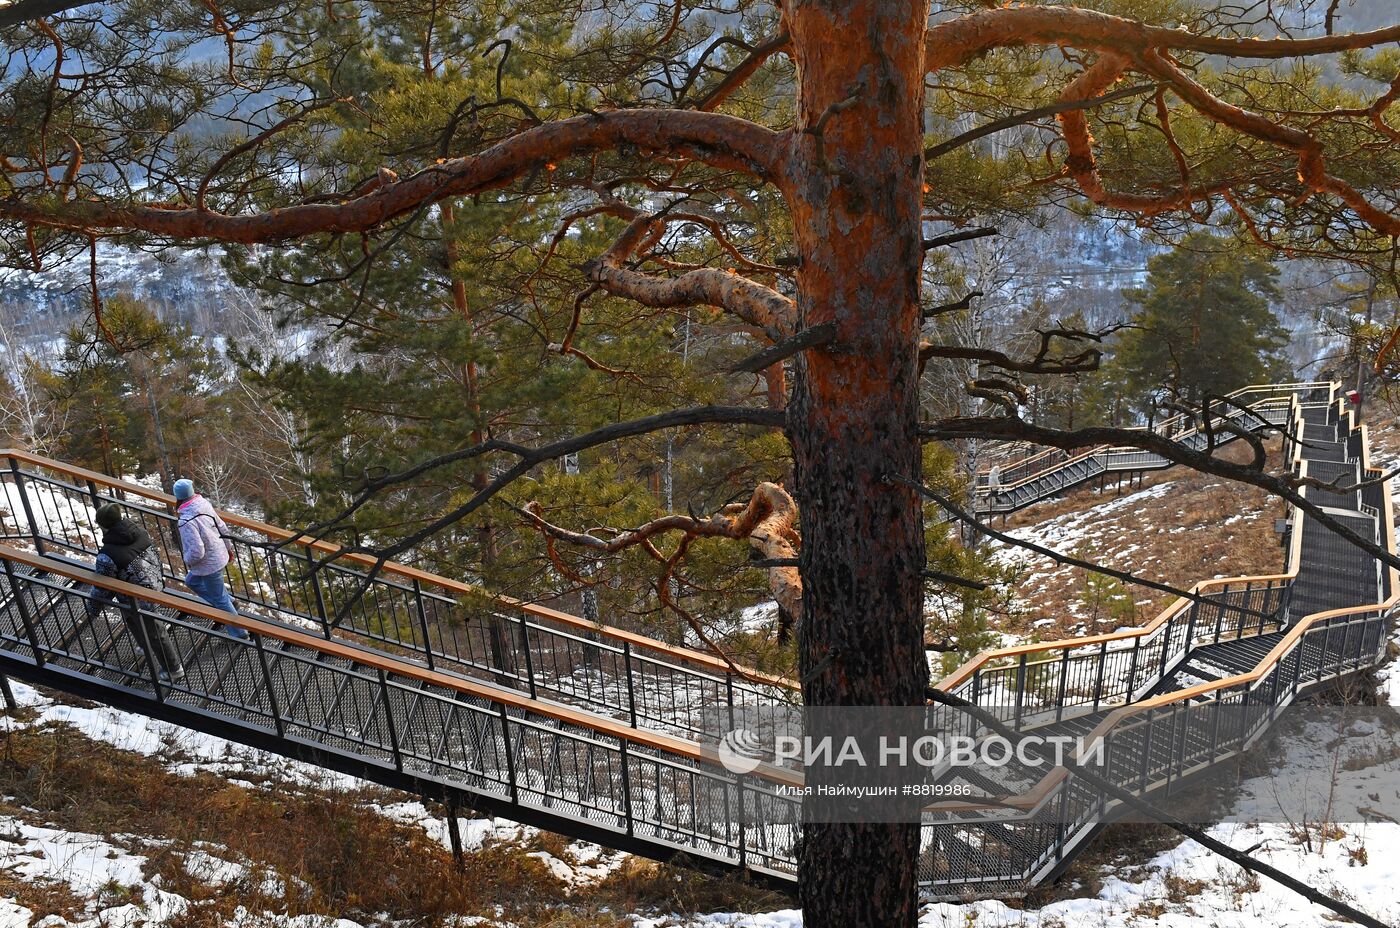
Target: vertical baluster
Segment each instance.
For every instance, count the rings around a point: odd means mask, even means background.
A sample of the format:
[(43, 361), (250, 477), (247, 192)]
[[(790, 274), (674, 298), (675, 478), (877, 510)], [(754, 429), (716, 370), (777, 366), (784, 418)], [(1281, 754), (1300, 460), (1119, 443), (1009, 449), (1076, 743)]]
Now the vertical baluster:
[(44, 554), (44, 544), (39, 532), (37, 521), (35, 520), (25, 481), (16, 458), (9, 458), (10, 468), (30, 530), (31, 539), (36, 553)]
[(15, 574), (12, 562), (6, 559), (3, 563), (4, 572), (18, 608), (22, 624), (33, 650), (36, 666), (42, 669), (45, 663), (44, 650), (41, 648), (34, 623), (32, 610), (18, 579)]
[(429, 669), (435, 669), (435, 658), (430, 636), (423, 591), (420, 581), (415, 577), (412, 582), (412, 592), (417, 616), (424, 643), (424, 655)]
[(637, 716), (634, 681), (633, 676), (633, 665), (630, 640), (624, 640), (622, 649), (628, 706), (629, 720), (632, 727), (637, 727)]
[(255, 647), (264, 679), (264, 688), (268, 698), (269, 710), (273, 717), (274, 725), (279, 737), (285, 737), (286, 733), (284, 721), (276, 694), (270, 662), (267, 655), (262, 635), (257, 632), (252, 632), (251, 636)]

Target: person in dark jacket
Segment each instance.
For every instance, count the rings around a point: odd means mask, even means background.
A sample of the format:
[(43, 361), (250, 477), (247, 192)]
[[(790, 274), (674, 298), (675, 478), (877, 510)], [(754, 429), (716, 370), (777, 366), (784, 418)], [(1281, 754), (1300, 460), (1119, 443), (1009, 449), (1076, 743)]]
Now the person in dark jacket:
[[(148, 534), (142, 527), (122, 517), (120, 508), (113, 502), (97, 509), (96, 522), (104, 532), (94, 569), (97, 574), (159, 591), (165, 587), (159, 555)], [(91, 598), (86, 601), (87, 614), (91, 619), (115, 600), (138, 649), (144, 653), (147, 641), (155, 650), (158, 675), (165, 682), (179, 681), (185, 674), (179, 654), (163, 624), (139, 609), (136, 599), (93, 586)]]

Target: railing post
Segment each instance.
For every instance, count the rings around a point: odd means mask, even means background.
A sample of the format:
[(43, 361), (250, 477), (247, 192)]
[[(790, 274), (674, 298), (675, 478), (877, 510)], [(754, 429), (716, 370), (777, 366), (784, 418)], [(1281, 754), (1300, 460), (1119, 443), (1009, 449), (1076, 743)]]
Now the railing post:
[(510, 800), (513, 804), (519, 804), (519, 795), (516, 777), (513, 749), (509, 732), (509, 721), (508, 708), (505, 703), (500, 703), (500, 716), (502, 741), (505, 754), (507, 782)]
[(1147, 716), (1143, 721), (1143, 728), (1144, 732), (1140, 776), (1139, 793), (1145, 793), (1150, 779), (1150, 768), (1152, 752), (1152, 745), (1155, 715), (1155, 710), (1149, 710)]
[(630, 641), (624, 640), (622, 649), (624, 665), (629, 718), (630, 725), (635, 728), (637, 724), (637, 716), (632, 661), (631, 645)]
[(22, 504), (22, 508), (29, 525), (31, 537), (36, 553), (44, 554), (44, 547), (33, 512), (26, 486), (22, 473), (15, 458), (9, 458), (10, 469)]
[(521, 644), (525, 665), (525, 673), (529, 694), (532, 699), (537, 697), (537, 686), (535, 678), (534, 668), (529, 639), (528, 622), (526, 613), (522, 610), (519, 614), (519, 622), (521, 638)]
[(1098, 710), (1102, 698), (1106, 661), (1107, 641), (1100, 643), (1095, 682), (1092, 707), (1094, 712)]
[(312, 546), (309, 543), (303, 546), (306, 554), (309, 579), (313, 592), (313, 599), (317, 615), (321, 622), (324, 637), (329, 641), (332, 637), (330, 618), (327, 612), (326, 604), (320, 583), (319, 572), (316, 568), (316, 560)]
[(435, 669), (435, 659), (428, 628), (428, 623), (421, 582), (415, 577), (412, 582), (415, 606), (424, 643), (424, 656), (429, 669)]
[[(1158, 673), (1159, 678), (1165, 676), (1172, 642), (1176, 626), (1177, 614), (1167, 620), (1163, 628), (1161, 654)], [(1196, 603), (1188, 607), (1188, 612), (1196, 608)]]
[(626, 834), (631, 838), (634, 834), (634, 815), (632, 805), (630, 785), (630, 776), (628, 758), (627, 739), (619, 739), (619, 748), (621, 767), (621, 780), (624, 820)]
[[(140, 600), (132, 600), (135, 613), (135, 629), (143, 650), (149, 678), (157, 701), (164, 703), (164, 693), (161, 686), (159, 661), (146, 620), (146, 616), (142, 614), (142, 604)], [(119, 609), (123, 608), (118, 600), (116, 604)]]
[(1015, 710), (1014, 716), (1015, 724), (1020, 725), (1024, 704), (1026, 680), (1027, 654), (1021, 653), (1017, 666), (1016, 681)]
[(386, 722), (396, 770), (402, 771), (404, 766), (396, 725), (394, 721), (392, 702), (390, 698), (390, 688), (385, 670), (381, 667), (376, 670), (383, 697), (383, 704), (386, 718)]
[(1063, 717), (1066, 691), (1069, 660), (1069, 650), (1063, 648), (1057, 697), (1057, 701), (1056, 722), (1061, 721)]
[(250, 635), (254, 643), (264, 677), (265, 687), (275, 728), (279, 737), (286, 737), (285, 725), (276, 695), (271, 672), (271, 668), (261, 634), (254, 632)]
[(36, 666), (42, 670), (45, 663), (44, 653), (40, 646), (33, 621), (33, 617), (29, 602), (20, 587), (18, 579), (15, 574), (12, 562), (7, 559), (3, 561), (3, 569), (19, 610), (22, 623), (34, 654)]
[(1135, 695), (1137, 687), (1136, 674), (1138, 666), (1142, 635), (1135, 635), (1133, 639), (1133, 645), (1127, 678), (1127, 699), (1131, 702)]
[(729, 729), (732, 730), (735, 728), (735, 701), (733, 675), (732, 670), (726, 670), (725, 674), (726, 696), (728, 721)]
[(736, 791), (739, 807), (737, 821), (738, 853), (738, 864), (741, 872), (747, 870), (746, 806), (744, 799), (744, 780), (742, 776), (736, 775), (735, 779)]

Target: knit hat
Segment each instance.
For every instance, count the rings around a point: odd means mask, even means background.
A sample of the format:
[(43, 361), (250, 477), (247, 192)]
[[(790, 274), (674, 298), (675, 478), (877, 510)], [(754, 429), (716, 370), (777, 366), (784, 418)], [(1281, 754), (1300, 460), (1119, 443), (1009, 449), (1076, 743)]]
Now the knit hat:
[(116, 503), (107, 503), (96, 510), (96, 522), (98, 526), (104, 529), (113, 529), (120, 521), (122, 516), (121, 509)]
[(194, 486), (191, 480), (182, 478), (176, 481), (173, 486), (174, 495), (177, 501), (182, 502), (191, 498), (195, 495)]

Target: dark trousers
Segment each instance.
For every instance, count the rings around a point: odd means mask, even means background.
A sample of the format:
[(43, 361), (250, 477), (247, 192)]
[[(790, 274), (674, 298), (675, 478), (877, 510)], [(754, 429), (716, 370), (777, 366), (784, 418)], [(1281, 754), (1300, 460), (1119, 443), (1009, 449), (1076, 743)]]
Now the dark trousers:
[(150, 658), (150, 652), (147, 648), (147, 642), (156, 650), (155, 657), (162, 669), (172, 673), (182, 669), (182, 663), (179, 653), (164, 624), (147, 614), (138, 611), (133, 600), (118, 595), (117, 599), (123, 621), (125, 622), (138, 648)]

